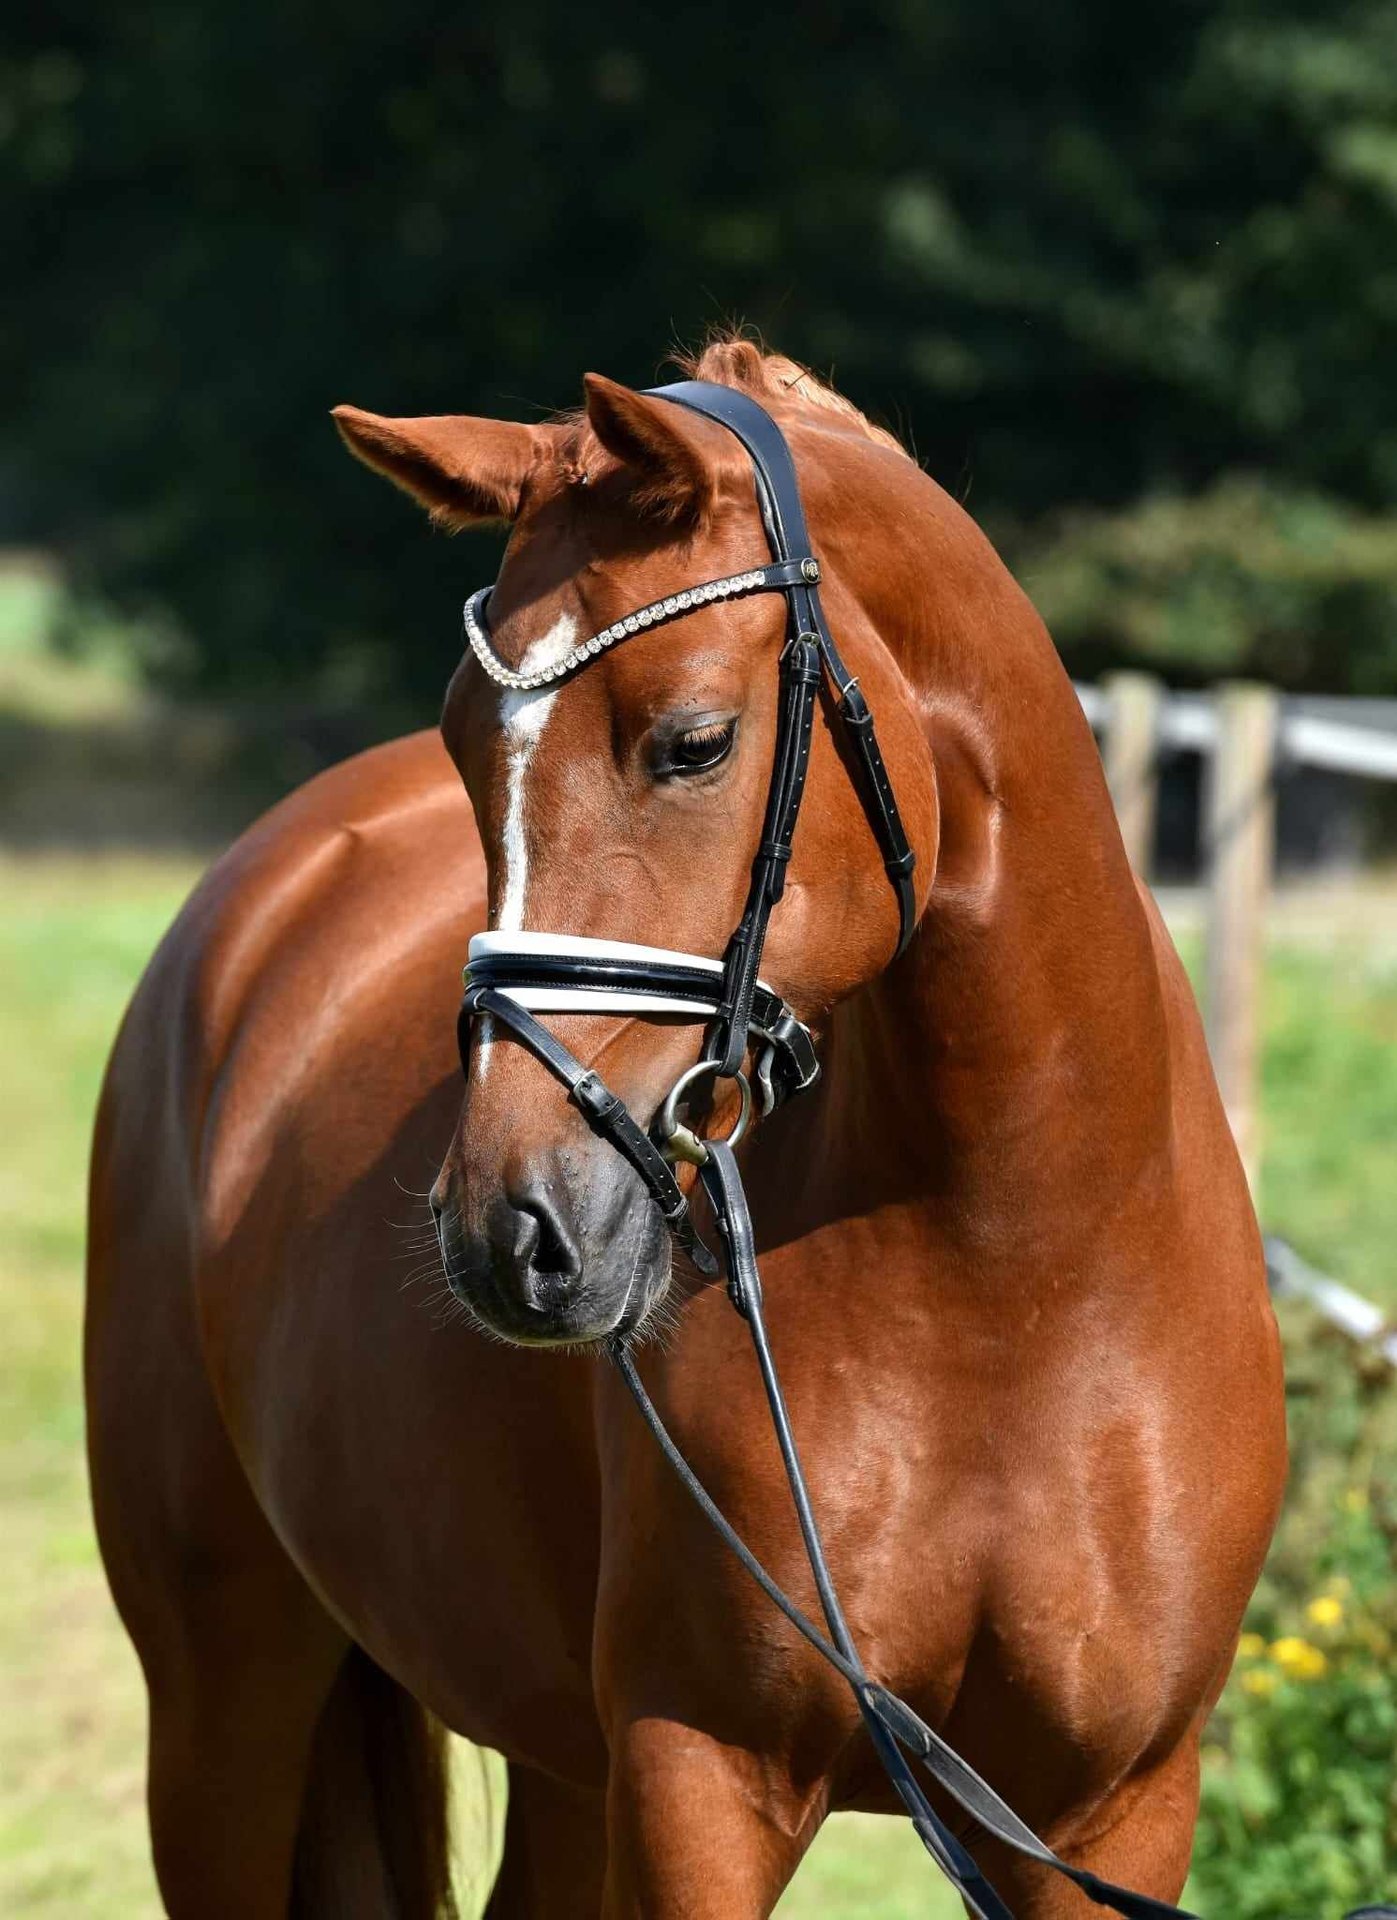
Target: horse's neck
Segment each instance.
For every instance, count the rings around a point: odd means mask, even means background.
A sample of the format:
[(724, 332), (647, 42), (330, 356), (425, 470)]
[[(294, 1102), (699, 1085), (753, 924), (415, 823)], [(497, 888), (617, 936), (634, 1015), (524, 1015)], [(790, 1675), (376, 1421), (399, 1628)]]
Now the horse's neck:
[(914, 944), (877, 984), (843, 1010), (829, 1039), (830, 1085), (822, 1133), (846, 1189), (922, 1209), (936, 1238), (962, 1241), (978, 1263), (1019, 1271), (1027, 1246), (1042, 1255), (1087, 1233), (1101, 1213), (1119, 1205), (1125, 1184), (1160, 1170), (1169, 1137), (1169, 1051), (1151, 928), (1123, 852), (1094, 744), (1055, 658), (1038, 654), (1002, 693), (1003, 711), (970, 710), (958, 699), (929, 721), (942, 809), (942, 850), (928, 906)]

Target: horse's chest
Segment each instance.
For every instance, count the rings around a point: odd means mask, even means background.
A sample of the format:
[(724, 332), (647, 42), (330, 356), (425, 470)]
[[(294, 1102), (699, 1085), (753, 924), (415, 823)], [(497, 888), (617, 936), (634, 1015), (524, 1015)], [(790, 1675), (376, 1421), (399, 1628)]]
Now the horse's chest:
[[(1170, 1745), (1187, 1722), (1195, 1681), (1181, 1684), (1179, 1628), (1158, 1619), (1143, 1596), (1110, 1587), (1046, 1539), (1025, 1533), (1017, 1549), (989, 1548), (969, 1514), (950, 1514), (941, 1536), (923, 1539), (916, 1557), (891, 1554), (878, 1595), (861, 1582), (863, 1624), (855, 1627), (871, 1670), (905, 1698), (1030, 1819), (1042, 1824), (1097, 1803), (1157, 1744)], [(897, 1811), (897, 1804), (874, 1759), (860, 1741), (836, 1773), (838, 1804)]]
[[(1171, 1500), (1147, 1429), (1115, 1426), (1087, 1441), (1064, 1393), (1055, 1395), (1056, 1418), (1035, 1417), (1027, 1379), (997, 1407), (982, 1395), (969, 1418), (958, 1380), (936, 1380), (933, 1361), (913, 1392), (857, 1393), (836, 1373), (818, 1397), (808, 1381), (797, 1407), (820, 1407), (821, 1420), (801, 1420), (832, 1569), (869, 1670), (904, 1696), (1006, 1791), (1011, 1783), (1030, 1812), (1037, 1793), (1052, 1796), (1038, 1817), (1097, 1798), (1162, 1740), (1182, 1732), (1219, 1654), (1191, 1631), (1187, 1591), (1196, 1574), (1194, 1545)], [(852, 1804), (883, 1805), (872, 1757), (854, 1748), (836, 1798)]]

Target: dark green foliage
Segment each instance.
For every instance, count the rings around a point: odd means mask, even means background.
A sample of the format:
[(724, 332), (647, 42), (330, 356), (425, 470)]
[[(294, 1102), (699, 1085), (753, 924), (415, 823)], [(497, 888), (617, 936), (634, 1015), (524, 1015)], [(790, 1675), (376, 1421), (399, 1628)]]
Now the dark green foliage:
[(1126, 10), (1094, 0), (1048, 13), (1021, 0), (657, 9), (622, 0), (587, 9), (536, 0), (471, 8), (212, 0), (63, 1), (10, 17), (0, 78), (0, 190), (6, 263), (0, 524), (10, 536), (63, 544), (82, 585), (151, 611), (154, 665), (207, 682), (435, 691), (456, 656), (455, 602), (492, 564), (488, 540), (446, 545), (342, 456), (324, 414), (340, 398), (388, 411), (474, 410), (526, 417), (576, 400), (584, 367), (644, 382), (670, 342), (740, 313), (902, 430), (1023, 563), (1078, 665), (1143, 652), (1182, 677), (1234, 666), (1327, 688), (1397, 686), (1397, 420), (1389, 403), (1397, 281), (1397, 10), (1383, 0), (1147, 0)]

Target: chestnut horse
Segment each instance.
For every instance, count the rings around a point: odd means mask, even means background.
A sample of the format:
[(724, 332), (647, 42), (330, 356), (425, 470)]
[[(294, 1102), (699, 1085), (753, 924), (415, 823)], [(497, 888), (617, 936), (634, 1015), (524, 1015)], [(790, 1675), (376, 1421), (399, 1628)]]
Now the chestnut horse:
[[(149, 1811), (161, 1895), (174, 1916), (424, 1916), (450, 1910), (441, 1725), (506, 1755), (510, 1796), (492, 1916), (767, 1915), (829, 1810), (895, 1808), (853, 1701), (704, 1527), (597, 1347), (619, 1328), (634, 1337), (647, 1385), (708, 1488), (803, 1606), (814, 1601), (755, 1369), (724, 1295), (676, 1260), (636, 1177), (508, 1032), (481, 1034), (462, 1099), (453, 1027), (467, 938), (485, 927), (588, 934), (719, 956), (743, 905), (772, 757), (783, 611), (762, 596), (705, 607), (611, 650), (563, 685), (502, 693), (467, 654), (450, 685), (440, 734), (397, 741), (317, 778), (257, 824), (205, 878), (152, 961), (119, 1037), (99, 1113), (92, 1181), (87, 1373), (94, 1503), (108, 1574), (150, 1690)], [(826, 710), (817, 728), (787, 891), (772, 920), (763, 973), (818, 1034), (823, 1078), (742, 1146), (771, 1327), (830, 1560), (869, 1670), (908, 1699), (1071, 1861), (1169, 1900), (1183, 1887), (1196, 1815), (1199, 1741), (1275, 1521), (1285, 1467), (1280, 1363), (1254, 1218), (1181, 964), (1123, 852), (1091, 734), (1040, 620), (970, 519), (854, 407), (789, 362), (725, 341), (692, 370), (758, 397), (793, 448), (838, 644), (864, 686), (917, 859), (916, 935), (897, 959), (898, 907)], [(349, 448), (455, 526), (493, 518), (514, 526), (491, 612), (505, 660), (544, 663), (635, 607), (766, 560), (750, 463), (715, 423), (592, 376), (583, 413), (546, 425), (337, 412)], [(688, 1021), (570, 1013), (554, 1029), (642, 1117), (696, 1058), (702, 1036)], [(455, 1320), (403, 1285), (403, 1211), (432, 1178)], [(1023, 1920), (1089, 1912), (1083, 1894), (959, 1826)]]

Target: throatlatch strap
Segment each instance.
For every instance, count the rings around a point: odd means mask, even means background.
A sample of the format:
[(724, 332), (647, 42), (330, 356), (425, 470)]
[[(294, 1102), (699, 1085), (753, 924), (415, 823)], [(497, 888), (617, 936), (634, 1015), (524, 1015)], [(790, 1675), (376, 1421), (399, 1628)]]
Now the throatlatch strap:
[[(838, 714), (849, 736), (861, 777), (862, 797), (899, 903), (898, 955), (905, 949), (915, 929), (915, 894), (911, 880), (915, 861), (879, 748), (871, 711), (839, 652), (823, 610), (819, 589), (819, 566), (812, 559), (788, 591), (789, 639), (807, 635), (814, 640), (836, 695)], [(753, 463), (760, 511), (773, 556), (778, 561), (797, 561), (813, 553), (792, 455), (782, 431), (753, 397), (716, 383), (685, 381), (650, 389), (650, 393), (720, 422), (741, 441)]]
[(752, 1006), (771, 910), (783, 895), (796, 821), (808, 771), (815, 700), (821, 674), (814, 642), (801, 636), (789, 645), (784, 657), (775, 757), (762, 830), (745, 911), (725, 958), (724, 1002), (708, 1049), (721, 1074), (732, 1075), (741, 1067), (752, 1017)]
[(832, 1638), (827, 1638), (785, 1593), (728, 1522), (684, 1458), (649, 1397), (629, 1351), (622, 1343), (612, 1347), (611, 1357), (654, 1437), (696, 1504), (758, 1584), (807, 1642), (841, 1673), (853, 1691), (875, 1747), (924, 1844), (975, 1915), (984, 1920), (1014, 1920), (1011, 1912), (969, 1855), (908, 1778), (902, 1747), (915, 1756), (935, 1780), (985, 1831), (1010, 1848), (1071, 1880), (1090, 1900), (1131, 1920), (1197, 1920), (1184, 1910), (1110, 1882), (1060, 1859), (980, 1776), (902, 1700), (868, 1677), (849, 1632), (828, 1568), (767, 1335), (750, 1217), (734, 1156), (724, 1142), (708, 1142), (709, 1159), (700, 1174), (713, 1205), (721, 1235), (730, 1296), (749, 1327), (808, 1559)]

